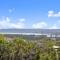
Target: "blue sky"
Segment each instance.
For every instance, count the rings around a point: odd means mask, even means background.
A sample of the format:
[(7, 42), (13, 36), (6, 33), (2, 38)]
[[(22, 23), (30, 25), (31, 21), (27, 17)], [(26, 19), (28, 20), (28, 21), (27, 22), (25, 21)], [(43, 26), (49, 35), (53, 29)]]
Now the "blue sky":
[(2, 29), (9, 28), (20, 28), (18, 29), (23, 28), (33, 28), (48, 29), (60, 29), (60, 0), (0, 0), (0, 29), (4, 28)]

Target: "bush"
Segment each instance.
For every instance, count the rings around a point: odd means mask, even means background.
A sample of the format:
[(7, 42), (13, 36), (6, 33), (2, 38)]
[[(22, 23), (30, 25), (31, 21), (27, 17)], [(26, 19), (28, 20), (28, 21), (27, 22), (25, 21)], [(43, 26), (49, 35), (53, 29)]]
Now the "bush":
[[(52, 47), (54, 44), (55, 43), (51, 40), (46, 41), (48, 40), (46, 40), (42, 42), (42, 45), (41, 45), (39, 41), (35, 42), (31, 41), (28, 41), (24, 39), (20, 38), (16, 38), (11, 41), (7, 40), (9, 41), (5, 40), (4, 41), (4, 36), (0, 36), (0, 60), (56, 60), (56, 54), (53, 48)], [(40, 47), (42, 46), (42, 48)], [(39, 44), (38, 45), (38, 43), (39, 43)]]

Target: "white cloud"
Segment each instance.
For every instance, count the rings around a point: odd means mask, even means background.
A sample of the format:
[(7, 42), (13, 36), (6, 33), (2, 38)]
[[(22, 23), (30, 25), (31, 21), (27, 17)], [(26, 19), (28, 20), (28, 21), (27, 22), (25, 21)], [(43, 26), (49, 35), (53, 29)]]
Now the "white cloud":
[(60, 17), (60, 12), (56, 13), (53, 12), (55, 11), (48, 11), (48, 17)]
[(39, 22), (34, 24), (33, 23), (32, 28), (41, 28), (42, 29), (47, 28), (47, 23), (43, 22)]
[(24, 18), (20, 18), (19, 20), (20, 22), (24, 22), (26, 20)]
[(50, 29), (58, 29), (58, 26), (54, 25), (50, 27), (48, 28)]
[[(25, 23), (25, 19), (23, 18), (19, 19), (15, 21), (14, 20), (12, 21), (9, 17), (5, 17), (5, 18), (0, 19), (0, 29), (15, 28), (18, 29), (24, 28), (28, 27), (26, 28), (29, 28), (29, 26), (27, 27), (27, 25)], [(33, 23), (31, 27), (31, 28), (35, 28), (38, 29), (36, 28), (45, 29), (59, 29), (60, 27), (60, 20), (57, 21), (57, 22), (51, 25), (46, 22), (42, 21), (42, 22)]]
[(8, 10), (10, 14), (11, 13), (15, 10), (15, 9), (16, 8), (12, 8)]
[(53, 11), (48, 11), (48, 17), (54, 16), (53, 15), (54, 12)]
[(48, 28), (50, 29), (60, 29), (60, 20), (59, 20), (57, 21), (55, 21), (57, 22)]
[(59, 23), (60, 23), (60, 20), (56, 21)]
[(5, 17), (4, 19), (0, 20), (0, 29), (4, 29), (11, 28), (16, 28), (21, 29), (19, 28), (24, 28), (25, 26), (24, 22), (16, 21), (18, 22), (11, 22), (13, 21), (8, 18), (10, 17)]
[(49, 24), (46, 22), (39, 22), (32, 24), (32, 28), (39, 29), (37, 28), (42, 29), (60, 29), (60, 20), (57, 21), (57, 22), (53, 24)]

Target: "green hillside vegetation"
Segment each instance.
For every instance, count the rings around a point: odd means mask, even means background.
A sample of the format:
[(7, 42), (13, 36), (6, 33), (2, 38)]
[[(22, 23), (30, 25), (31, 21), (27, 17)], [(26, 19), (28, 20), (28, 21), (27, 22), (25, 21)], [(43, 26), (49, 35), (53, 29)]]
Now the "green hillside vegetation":
[[(40, 41), (35, 40), (37, 41), (33, 40), (29, 41), (30, 40), (26, 40), (20, 37), (14, 38), (13, 40), (9, 41), (10, 40), (5, 40), (3, 35), (0, 35), (0, 60), (57, 60), (56, 56), (56, 52), (54, 48), (52, 47), (55, 45), (59, 45), (60, 46), (60, 42), (57, 42), (53, 40), (44, 38), (43, 39), (42, 41), (38, 40)], [(59, 48), (57, 52), (59, 56), (58, 57), (59, 60), (60, 60), (60, 48)]]

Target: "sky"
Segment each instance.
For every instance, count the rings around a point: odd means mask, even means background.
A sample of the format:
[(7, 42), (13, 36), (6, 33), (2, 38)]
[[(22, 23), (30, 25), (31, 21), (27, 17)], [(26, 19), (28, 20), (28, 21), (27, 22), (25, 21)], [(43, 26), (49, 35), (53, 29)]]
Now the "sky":
[(34, 29), (32, 28), (37, 29), (60, 29), (60, 0), (0, 0), (0, 29), (6, 29), (13, 28), (20, 29), (24, 28), (25, 30), (25, 28), (30, 29)]

